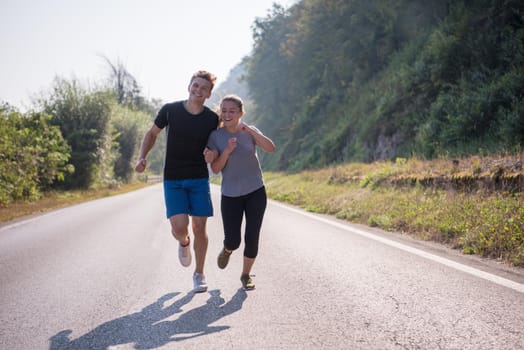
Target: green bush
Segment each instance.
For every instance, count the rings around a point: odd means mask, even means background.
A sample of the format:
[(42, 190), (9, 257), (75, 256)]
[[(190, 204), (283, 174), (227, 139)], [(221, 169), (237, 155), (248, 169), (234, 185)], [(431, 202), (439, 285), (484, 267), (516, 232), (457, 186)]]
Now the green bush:
[(23, 115), (13, 109), (3, 107), (0, 111), (0, 203), (5, 204), (17, 200), (24, 200), (38, 198), (43, 190), (47, 189), (55, 182), (64, 180), (66, 175), (72, 173), (74, 168), (68, 162), (70, 155), (70, 148), (63, 138), (59, 128), (50, 124), (51, 116), (41, 113), (30, 113)]

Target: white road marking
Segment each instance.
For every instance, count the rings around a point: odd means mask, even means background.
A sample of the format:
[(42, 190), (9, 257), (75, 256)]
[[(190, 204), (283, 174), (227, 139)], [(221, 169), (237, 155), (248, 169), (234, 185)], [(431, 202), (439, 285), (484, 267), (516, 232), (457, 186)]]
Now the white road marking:
[(328, 224), (350, 232), (382, 243), (424, 258), (441, 264), (497, 284), (514, 290), (524, 294), (524, 284), (519, 283), (475, 268), (432, 254), (416, 248), (414, 248), (396, 241), (381, 237), (368, 232), (344, 225), (301, 210), (293, 208), (275, 201), (271, 201), (271, 203), (288, 210)]

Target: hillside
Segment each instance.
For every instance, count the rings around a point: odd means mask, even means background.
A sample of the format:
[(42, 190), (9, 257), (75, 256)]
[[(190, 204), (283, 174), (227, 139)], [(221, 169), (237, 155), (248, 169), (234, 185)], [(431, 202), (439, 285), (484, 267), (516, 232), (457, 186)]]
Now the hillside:
[(266, 169), (295, 171), (351, 162), (367, 162), (416, 156), (428, 159), (505, 153), (518, 154), (524, 142), (524, 2), (515, 0), (495, 1), (418, 1), (396, 0), (376, 1), (302, 0), (287, 10), (277, 5), (267, 17), (258, 19), (253, 26), (254, 50), (237, 68), (244, 72), (234, 71), (235, 83), (240, 75), (245, 77), (244, 83), (227, 89), (242, 91), (247, 87), (252, 105), (248, 118), (276, 142), (279, 151), (270, 157), (261, 155)]

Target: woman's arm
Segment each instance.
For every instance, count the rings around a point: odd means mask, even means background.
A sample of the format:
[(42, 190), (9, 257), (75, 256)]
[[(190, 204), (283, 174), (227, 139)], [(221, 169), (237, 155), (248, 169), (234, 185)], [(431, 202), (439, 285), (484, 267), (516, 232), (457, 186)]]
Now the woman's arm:
[(268, 137), (263, 134), (257, 129), (246, 124), (242, 123), (239, 126), (240, 130), (244, 131), (248, 133), (255, 139), (256, 145), (263, 149), (265, 151), (269, 153), (271, 153), (275, 152), (276, 148), (276, 147), (272, 140)]
[(237, 141), (235, 137), (228, 139), (228, 144), (227, 146), (221, 154), (211, 163), (211, 167), (212, 171), (216, 174), (220, 172), (225, 166), (230, 155), (236, 147), (237, 145)]

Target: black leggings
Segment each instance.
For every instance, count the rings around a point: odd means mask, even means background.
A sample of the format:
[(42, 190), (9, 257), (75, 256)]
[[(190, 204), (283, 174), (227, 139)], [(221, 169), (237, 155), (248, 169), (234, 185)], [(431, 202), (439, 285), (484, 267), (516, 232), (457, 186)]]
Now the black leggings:
[(246, 218), (245, 233), (244, 242), (245, 240), (244, 256), (250, 258), (256, 258), (258, 251), (260, 231), (267, 202), (267, 197), (265, 187), (261, 188), (250, 193), (239, 197), (229, 197), (222, 195), (221, 200), (221, 210), (224, 232), (225, 236), (224, 241), (224, 247), (229, 250), (235, 250), (240, 246), (241, 240), (241, 227), (244, 214)]

